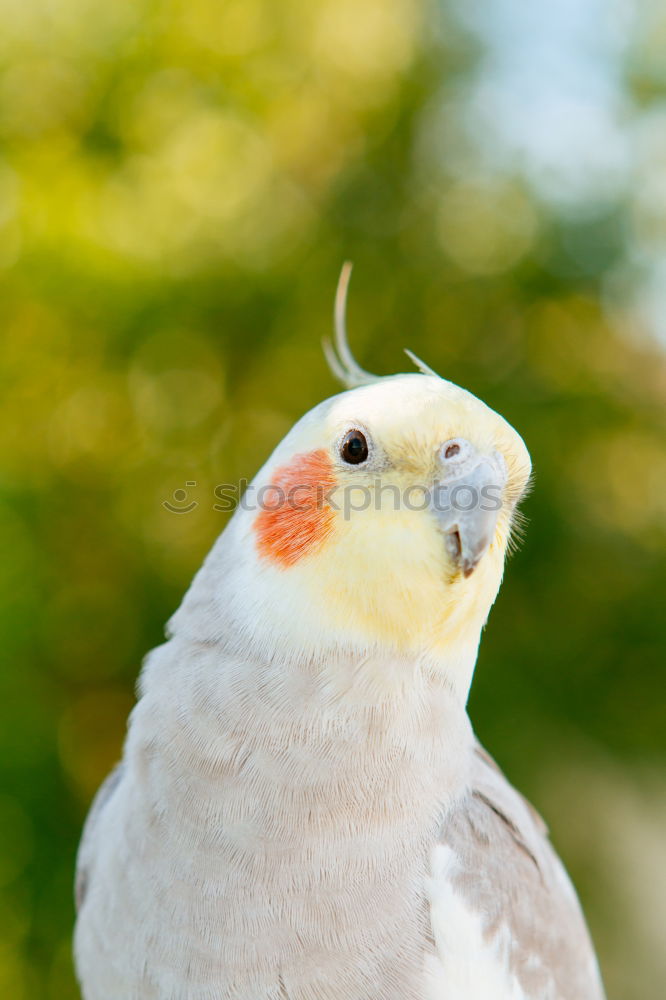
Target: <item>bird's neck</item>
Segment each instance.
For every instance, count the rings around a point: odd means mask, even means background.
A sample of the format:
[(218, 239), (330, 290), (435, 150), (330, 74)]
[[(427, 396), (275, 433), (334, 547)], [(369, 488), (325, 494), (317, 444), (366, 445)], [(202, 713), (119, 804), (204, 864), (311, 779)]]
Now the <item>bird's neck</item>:
[[(402, 662), (356, 662), (348, 656), (322, 670), (321, 664), (274, 665), (230, 658), (216, 645), (174, 639), (153, 654), (144, 673), (143, 696), (134, 714), (128, 750), (140, 762), (151, 792), (141, 801), (160, 802), (161, 843), (168, 841), (175, 856), (185, 850), (200, 859), (199, 871), (208, 872), (207, 898), (234, 899), (233, 913), (225, 912), (223, 934), (247, 940), (250, 929), (260, 951), (247, 956), (247, 968), (266, 965), (275, 942), (274, 963), (296, 948), (303, 961), (316, 954), (318, 971), (330, 961), (334, 978), (347, 975), (339, 954), (349, 956), (349, 985), (321, 996), (416, 998), (426, 932), (424, 890), (429, 851), (443, 813), (463, 790), (472, 736), (464, 708), (445, 686), (413, 664)], [(359, 991), (358, 968), (376, 961), (372, 987)], [(352, 683), (358, 676), (375, 678), (369, 687)]]
[[(271, 785), (275, 811), (269, 822), (296, 823), (299, 795), (307, 810), (343, 803), (346, 816), (358, 803), (364, 818), (372, 820), (374, 806), (383, 810), (382, 795), (408, 786), (423, 805), (416, 813), (422, 817), (441, 813), (451, 795), (456, 793), (473, 736), (462, 698), (447, 682), (447, 671), (403, 657), (347, 650), (326, 661), (264, 661), (238, 656), (220, 643), (200, 643), (177, 636), (151, 653), (141, 679), (141, 700), (135, 711), (136, 724), (153, 743), (164, 733), (161, 750), (175, 767), (217, 778), (219, 791), (232, 792), (235, 779), (241, 777), (245, 792), (261, 780)], [(357, 796), (359, 783), (366, 779), (370, 792)], [(282, 814), (283, 792), (293, 807)], [(331, 824), (338, 815), (331, 809)], [(407, 809), (405, 822), (413, 813)]]

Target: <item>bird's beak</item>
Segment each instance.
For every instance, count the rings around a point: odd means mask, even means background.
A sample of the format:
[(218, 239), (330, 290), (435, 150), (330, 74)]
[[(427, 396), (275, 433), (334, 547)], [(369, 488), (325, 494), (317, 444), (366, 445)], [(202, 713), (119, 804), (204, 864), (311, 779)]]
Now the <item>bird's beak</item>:
[(431, 508), (444, 535), (448, 554), (466, 578), (470, 576), (493, 540), (499, 513), (502, 507), (503, 490), (507, 479), (506, 464), (500, 452), (481, 453), (464, 438), (456, 438), (443, 443), (438, 453), (439, 470), (431, 498)]

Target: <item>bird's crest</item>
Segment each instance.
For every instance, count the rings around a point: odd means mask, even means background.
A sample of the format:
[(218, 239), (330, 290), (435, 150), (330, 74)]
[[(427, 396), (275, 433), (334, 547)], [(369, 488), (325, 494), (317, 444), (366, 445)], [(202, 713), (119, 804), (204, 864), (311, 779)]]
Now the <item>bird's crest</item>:
[[(375, 375), (364, 370), (358, 363), (351, 352), (346, 331), (346, 307), (348, 290), (353, 264), (347, 260), (343, 265), (338, 282), (334, 306), (334, 338), (332, 343), (327, 337), (323, 342), (324, 353), (329, 367), (336, 378), (348, 389), (371, 384), (380, 380), (381, 376)], [(423, 374), (438, 377), (437, 373), (421, 360), (410, 350), (405, 348), (405, 352), (417, 369)]]

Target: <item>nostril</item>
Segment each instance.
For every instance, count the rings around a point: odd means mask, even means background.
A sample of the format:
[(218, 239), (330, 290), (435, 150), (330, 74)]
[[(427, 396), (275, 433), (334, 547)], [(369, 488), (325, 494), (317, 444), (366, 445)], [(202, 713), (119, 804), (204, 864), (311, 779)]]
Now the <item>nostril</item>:
[(476, 454), (476, 449), (463, 437), (459, 436), (457, 437), (452, 437), (442, 443), (439, 448), (438, 457), (445, 469), (451, 474), (473, 460)]

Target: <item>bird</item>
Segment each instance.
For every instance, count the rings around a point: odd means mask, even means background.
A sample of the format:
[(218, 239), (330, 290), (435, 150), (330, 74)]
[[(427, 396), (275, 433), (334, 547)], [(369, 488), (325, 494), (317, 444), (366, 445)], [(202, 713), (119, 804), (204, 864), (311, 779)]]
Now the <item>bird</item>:
[(345, 311), (351, 265), (346, 264), (335, 297), (334, 340), (325, 347), (332, 370), (346, 388), (302, 416), (258, 472), (167, 626), (166, 641), (144, 660), (121, 761), (101, 786), (85, 823), (77, 860), (74, 959), (84, 1000), (604, 1000), (596, 955), (576, 893), (537, 812), (512, 786), (476, 738), (466, 708), (482, 630), (501, 584), (505, 561), (532, 474), (528, 447), (509, 423), (474, 395), (442, 378), (413, 355), (414, 372), (378, 378), (358, 366), (347, 343)]

